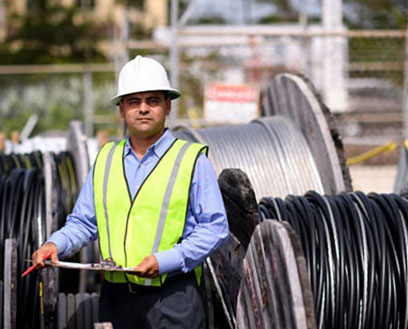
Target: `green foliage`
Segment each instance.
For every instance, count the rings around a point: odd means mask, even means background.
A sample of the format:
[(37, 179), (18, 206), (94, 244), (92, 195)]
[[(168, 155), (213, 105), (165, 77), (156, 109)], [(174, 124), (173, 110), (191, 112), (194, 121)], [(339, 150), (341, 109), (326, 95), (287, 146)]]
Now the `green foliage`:
[(351, 62), (382, 62), (386, 61), (403, 62), (404, 60), (404, 54), (405, 40), (400, 38), (377, 38), (371, 37), (369, 38), (355, 37), (349, 39), (350, 59)]
[[(344, 7), (350, 9), (345, 11), (344, 19), (347, 26), (351, 28), (360, 29), (380, 28), (381, 29), (405, 29), (407, 22), (407, 4), (399, 5), (396, 1), (390, 0), (344, 0)], [(348, 14), (352, 10), (352, 15)]]
[(80, 111), (74, 111), (71, 107), (55, 102), (47, 105), (47, 111), (44, 111), (42, 114), (34, 132), (38, 132), (51, 129), (65, 131), (67, 128), (67, 123), (73, 120), (81, 120), (82, 118)]
[(143, 0), (125, 0), (126, 5), (135, 7), (135, 8), (139, 9), (143, 9), (144, 7), (144, 5), (145, 1)]
[[(179, 0), (179, 8), (178, 13), (179, 13), (178, 17), (180, 18), (181, 16), (185, 11), (187, 9), (189, 0)], [(167, 18), (169, 23), (170, 26), (171, 20), (171, 0), (170, 0), (167, 2), (167, 6), (168, 10), (167, 9), (168, 16)]]
[[(407, 22), (407, 4), (405, 0), (343, 0), (344, 10), (344, 22), (349, 28), (362, 29), (376, 28), (385, 29), (405, 29)], [(276, 7), (276, 14), (262, 18), (259, 23), (264, 24), (287, 22), (296, 22), (298, 19), (298, 12), (290, 0), (257, 0), (258, 2), (269, 3), (273, 3)], [(299, 6), (307, 6), (308, 1), (300, 2)], [(322, 1), (319, 1), (320, 5), (322, 5)]]
[[(385, 79), (391, 81), (396, 85), (402, 87), (404, 78), (403, 64), (405, 60), (405, 39), (401, 38), (388, 38), (362, 37), (360, 38), (350, 38), (348, 42), (349, 48), (349, 58), (351, 63), (362, 63), (366, 65), (383, 63), (383, 69), (355, 71), (350, 72), (350, 77), (356, 78), (360, 77), (369, 78), (367, 77)], [(353, 8), (353, 16), (344, 16), (345, 24), (351, 29), (406, 29), (407, 24), (406, 9), (406, 4), (402, 6), (391, 0), (344, 0), (345, 7), (349, 9)], [(394, 67), (400, 63), (402, 67)], [(390, 64), (393, 68), (388, 68), (387, 64)]]
[(152, 31), (153, 30), (145, 28), (140, 22), (138, 23), (131, 24), (131, 29), (130, 34), (131, 38), (136, 39), (147, 39), (151, 38), (152, 34)]
[(198, 56), (190, 57), (184, 51), (180, 55), (182, 66), (189, 68), (186, 70), (181, 70), (180, 75), (180, 89), (182, 93), (182, 96), (179, 101), (179, 114), (181, 118), (185, 118), (189, 117), (190, 111), (194, 110), (197, 116), (202, 117), (203, 109), (201, 106), (204, 102), (204, 87), (203, 81), (216, 80), (217, 73), (219, 73), (217, 68), (203, 70), (203, 75), (197, 75), (194, 71), (200, 70), (199, 66), (194, 68), (196, 62), (206, 65), (203, 63), (220, 63), (221, 57), (217, 51), (214, 51), (204, 56)]
[(102, 53), (98, 50), (97, 43), (103, 37), (100, 27), (83, 18), (75, 7), (68, 8), (58, 5), (52, 5), (50, 1), (41, 1), (42, 5), (28, 12), (23, 16), (16, 16), (12, 18), (9, 27), (9, 34), (6, 40), (0, 46), (0, 64), (38, 64), (61, 63), (84, 62), (96, 62), (104, 60)]
[(226, 22), (224, 18), (220, 16), (213, 16), (211, 17), (204, 17), (194, 20), (194, 23), (197, 24), (204, 24), (202, 25), (209, 24), (218, 24), (223, 25), (221, 24), (226, 24)]
[[(368, 71), (354, 71), (350, 73), (350, 76), (354, 78), (361, 77), (383, 78), (391, 81), (398, 86), (402, 86), (404, 74), (403, 67), (405, 52), (405, 40), (401, 38), (377, 38), (372, 37), (368, 38), (349, 38), (349, 58), (351, 63), (363, 63), (367, 65), (381, 63), (385, 66), (383, 69)], [(400, 69), (387, 69), (387, 63), (393, 65), (401, 63)]]
[(282, 13), (294, 13), (295, 11), (290, 0), (258, 0), (258, 2), (263, 3), (272, 3), (276, 6), (277, 10), (277, 12)]
[(298, 15), (269, 15), (271, 16), (266, 16), (259, 19), (258, 24), (266, 24), (285, 23), (298, 23), (299, 19)]
[(81, 119), (83, 115), (82, 94), (82, 82), (79, 75), (62, 75), (45, 77), (44, 75), (38, 75), (34, 84), (32, 76), (11, 76), (3, 78), (10, 84), (4, 85), (0, 89), (0, 130), (8, 133), (14, 130), (21, 130), (24, 126), (28, 118), (34, 113), (38, 115), (39, 120), (35, 129), (34, 133), (50, 129), (54, 130), (57, 129), (65, 130), (70, 120), (75, 119)]

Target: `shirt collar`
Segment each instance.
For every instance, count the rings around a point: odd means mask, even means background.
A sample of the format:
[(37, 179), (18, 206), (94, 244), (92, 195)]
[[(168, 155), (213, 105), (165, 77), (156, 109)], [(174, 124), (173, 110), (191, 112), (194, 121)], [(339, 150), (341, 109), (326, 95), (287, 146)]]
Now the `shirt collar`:
[[(165, 128), (165, 130), (162, 136), (152, 145), (148, 148), (146, 153), (153, 151), (158, 157), (162, 157), (167, 150), (171, 145), (174, 142), (175, 138), (171, 132), (168, 128)], [(129, 137), (128, 137), (125, 144), (125, 155), (128, 155), (132, 150)]]

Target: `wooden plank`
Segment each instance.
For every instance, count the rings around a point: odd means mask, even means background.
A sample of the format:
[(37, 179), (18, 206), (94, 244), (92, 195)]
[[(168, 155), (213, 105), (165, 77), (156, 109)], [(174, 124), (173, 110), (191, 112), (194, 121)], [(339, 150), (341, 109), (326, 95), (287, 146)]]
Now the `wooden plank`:
[(93, 325), (92, 320), (92, 303), (91, 296), (89, 293), (85, 293), (83, 294), (84, 312), (84, 329), (92, 329)]
[(56, 269), (52, 268), (44, 268), (40, 273), (40, 279), (43, 284), (43, 298), (44, 312), (43, 316), (44, 320), (44, 325), (46, 329), (54, 329), (55, 313), (57, 308), (58, 298), (57, 292), (58, 290), (57, 284)]
[(67, 296), (67, 329), (75, 329), (76, 327), (76, 318), (75, 313), (76, 309), (75, 300), (75, 295), (71, 293), (70, 292)]
[(66, 329), (67, 321), (67, 298), (65, 294), (63, 293), (59, 293), (58, 296), (58, 300), (57, 319), (57, 329)]
[(78, 329), (84, 329), (84, 309), (83, 294), (81, 293), (77, 293), (75, 296), (75, 321), (76, 325), (75, 328)]
[(286, 328), (299, 329), (315, 329), (314, 302), (307, 276), (306, 264), (301, 247), (294, 232), (288, 224), (269, 220), (258, 225), (251, 239), (243, 264), (246, 277), (242, 281), (238, 296), (237, 313), (237, 328), (241, 329), (260, 328), (273, 328), (282, 329)]
[(91, 294), (92, 304), (91, 302), (92, 310), (92, 323), (98, 323), (99, 321), (99, 296), (97, 293), (93, 293)]
[(0, 280), (0, 324), (3, 324), (3, 308), (4, 292), (4, 282)]
[(16, 241), (13, 239), (6, 239), (5, 243), (4, 256), (4, 304), (3, 329), (16, 329), (17, 311), (17, 252)]

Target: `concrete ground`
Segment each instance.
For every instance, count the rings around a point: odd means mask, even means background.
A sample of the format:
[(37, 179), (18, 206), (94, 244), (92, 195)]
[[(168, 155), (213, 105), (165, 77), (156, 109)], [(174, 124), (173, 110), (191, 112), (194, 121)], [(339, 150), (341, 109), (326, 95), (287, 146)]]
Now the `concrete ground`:
[(397, 166), (395, 165), (367, 166), (354, 165), (349, 167), (354, 191), (361, 191), (365, 193), (373, 192), (384, 193), (389, 193), (393, 192), (393, 188), (395, 181)]

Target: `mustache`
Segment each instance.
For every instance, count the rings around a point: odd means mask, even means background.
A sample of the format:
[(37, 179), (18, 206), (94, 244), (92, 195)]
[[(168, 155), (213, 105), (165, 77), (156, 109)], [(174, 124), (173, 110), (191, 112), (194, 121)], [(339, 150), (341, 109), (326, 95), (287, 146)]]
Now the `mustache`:
[(134, 120), (146, 119), (151, 120), (153, 119), (149, 116), (138, 116), (134, 118), (136, 119)]

